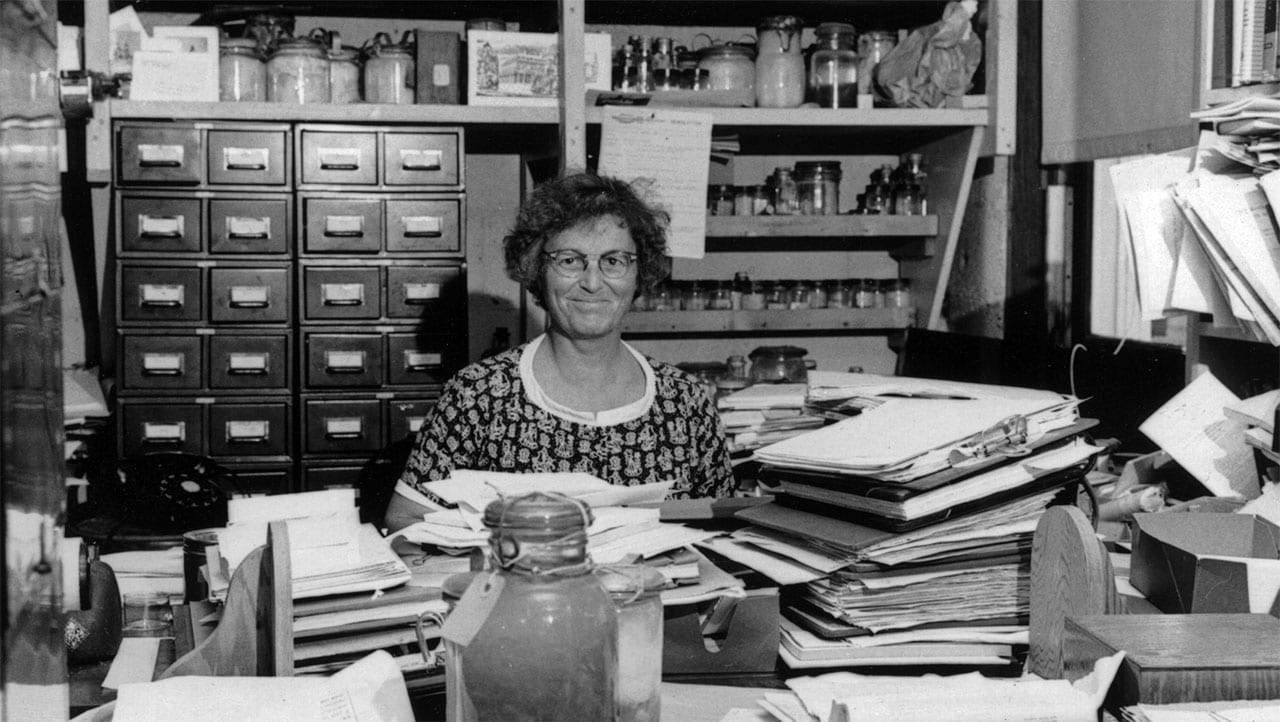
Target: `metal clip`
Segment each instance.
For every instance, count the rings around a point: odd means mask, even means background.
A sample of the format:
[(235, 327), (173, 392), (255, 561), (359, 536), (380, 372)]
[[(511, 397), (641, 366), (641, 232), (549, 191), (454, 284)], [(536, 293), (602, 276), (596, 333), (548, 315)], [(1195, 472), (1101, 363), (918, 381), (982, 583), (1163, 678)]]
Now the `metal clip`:
[(1028, 422), (1024, 415), (1015, 415), (1003, 419), (975, 435), (950, 453), (948, 459), (953, 466), (967, 461), (987, 458), (996, 455), (1012, 457), (1029, 455), (1031, 448), (1027, 446), (1028, 436)]

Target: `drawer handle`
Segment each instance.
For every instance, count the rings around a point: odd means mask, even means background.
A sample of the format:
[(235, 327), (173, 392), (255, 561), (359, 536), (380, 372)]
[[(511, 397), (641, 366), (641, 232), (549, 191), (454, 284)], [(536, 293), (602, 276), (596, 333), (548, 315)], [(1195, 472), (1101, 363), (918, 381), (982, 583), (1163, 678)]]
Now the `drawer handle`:
[(325, 355), (325, 368), (327, 372), (337, 374), (357, 374), (365, 372), (365, 351), (327, 351)]
[(358, 417), (325, 418), (325, 439), (357, 439), (363, 437), (363, 419)]
[(146, 307), (174, 308), (183, 306), (185, 297), (185, 287), (181, 285), (174, 285), (142, 284), (139, 291), (140, 305)]
[(359, 283), (326, 283), (321, 286), (322, 305), (339, 307), (350, 306), (364, 306), (364, 285)]
[(440, 170), (442, 166), (442, 151), (435, 149), (404, 149), (400, 151), (402, 169), (416, 171), (427, 171)]
[(269, 304), (269, 286), (232, 286), (229, 292), (229, 305), (233, 308), (267, 308)]
[(185, 150), (183, 145), (143, 144), (139, 144), (137, 148), (139, 159), (139, 166), (145, 168), (176, 168), (181, 167), (183, 163)]
[(408, 283), (404, 285), (405, 305), (426, 305), (432, 300), (439, 299), (441, 295), (441, 286), (437, 283)]
[(266, 375), (269, 370), (269, 353), (232, 353), (228, 355), (227, 374), (232, 375)]
[(140, 231), (139, 236), (145, 239), (178, 239), (184, 236), (185, 216), (152, 216), (140, 214), (138, 218)]
[(438, 368), (442, 365), (443, 358), (441, 353), (426, 352), (413, 350), (406, 350), (404, 354), (405, 369), (408, 371), (425, 371), (429, 369)]
[(229, 170), (258, 171), (264, 171), (268, 169), (269, 150), (265, 148), (244, 148), (228, 147), (223, 150), (224, 169)]
[(143, 422), (143, 439), (146, 443), (157, 444), (179, 444), (184, 442), (186, 438), (185, 422), (164, 423), (152, 422)]
[(239, 420), (227, 422), (225, 426), (225, 442), (235, 444), (266, 444), (269, 440), (269, 422), (265, 420)]
[(364, 216), (337, 216), (331, 215), (325, 217), (324, 236), (345, 238), (358, 237), (363, 237), (364, 221)]
[(227, 238), (233, 240), (266, 240), (270, 238), (270, 217), (251, 217), (230, 216), (226, 217), (226, 230)]
[(144, 353), (142, 361), (142, 375), (147, 376), (181, 376), (184, 369), (184, 356), (180, 353)]
[(405, 229), (404, 236), (408, 238), (437, 238), (442, 236), (443, 218), (436, 216), (406, 216), (401, 219)]
[(360, 149), (342, 148), (319, 148), (317, 153), (320, 161), (320, 168), (324, 170), (352, 171), (360, 168), (361, 153)]

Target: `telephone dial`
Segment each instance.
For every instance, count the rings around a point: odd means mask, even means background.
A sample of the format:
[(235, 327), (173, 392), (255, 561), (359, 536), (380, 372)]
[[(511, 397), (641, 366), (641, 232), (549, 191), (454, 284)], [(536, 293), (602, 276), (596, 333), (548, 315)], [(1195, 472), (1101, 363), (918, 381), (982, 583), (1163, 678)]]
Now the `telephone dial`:
[(178, 533), (200, 528), (224, 526), (227, 520), (227, 488), (236, 489), (237, 483), (233, 472), (203, 456), (180, 452), (161, 452), (126, 458), (117, 464), (115, 478), (107, 486), (116, 516), (124, 521), (159, 532)]

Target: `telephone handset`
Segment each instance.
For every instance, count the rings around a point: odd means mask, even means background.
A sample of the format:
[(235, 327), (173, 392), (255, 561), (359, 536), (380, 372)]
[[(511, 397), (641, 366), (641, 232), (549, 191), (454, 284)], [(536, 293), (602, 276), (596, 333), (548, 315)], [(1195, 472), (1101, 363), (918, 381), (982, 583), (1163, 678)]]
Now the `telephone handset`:
[(201, 528), (224, 526), (227, 520), (227, 488), (236, 488), (235, 473), (205, 457), (182, 452), (162, 452), (127, 458), (118, 463), (116, 496), (120, 506), (115, 513), (124, 520), (156, 531), (177, 533)]

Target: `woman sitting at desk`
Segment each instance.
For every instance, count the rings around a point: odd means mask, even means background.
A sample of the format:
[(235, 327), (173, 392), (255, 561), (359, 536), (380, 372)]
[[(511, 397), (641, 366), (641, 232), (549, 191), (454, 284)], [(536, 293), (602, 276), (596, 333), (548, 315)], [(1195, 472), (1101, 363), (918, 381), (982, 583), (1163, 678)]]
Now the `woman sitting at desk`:
[(535, 190), (519, 212), (514, 229), (503, 239), (507, 273), (529, 290), (550, 320), (545, 333), (526, 344), (468, 366), (450, 380), (422, 427), (387, 512), (387, 525), (392, 531), (418, 520), (427, 507), (417, 501), (424, 482), (447, 478), (454, 469), (518, 472), (587, 472), (614, 484), (633, 485), (674, 480), (670, 497), (728, 496), (734, 484), (723, 429), (713, 403), (697, 380), (672, 366), (647, 358), (621, 339), (622, 320), (639, 292), (649, 292), (667, 273), (665, 213), (649, 208), (624, 181), (581, 173), (543, 184)]

